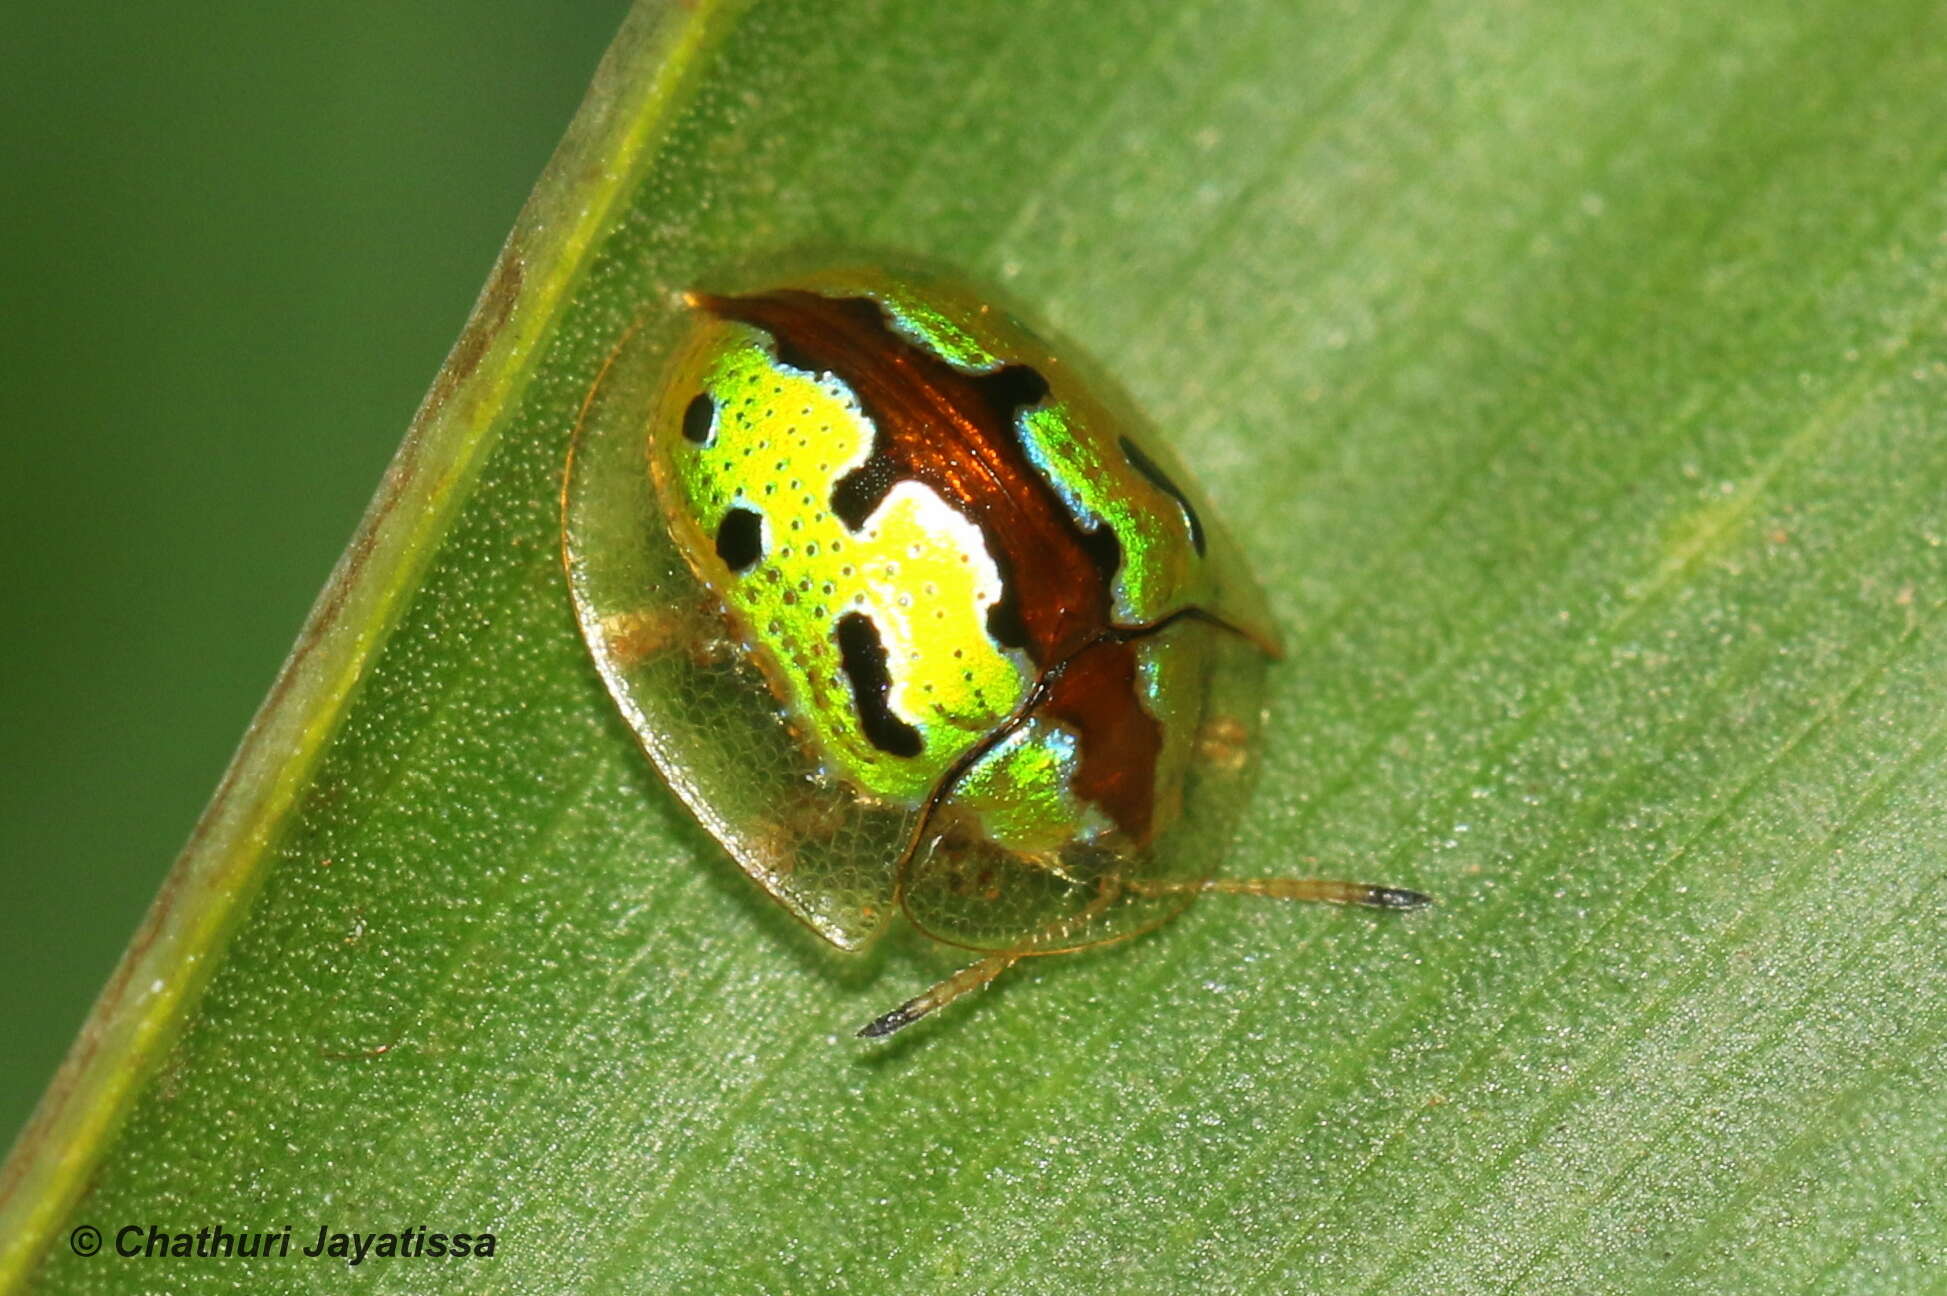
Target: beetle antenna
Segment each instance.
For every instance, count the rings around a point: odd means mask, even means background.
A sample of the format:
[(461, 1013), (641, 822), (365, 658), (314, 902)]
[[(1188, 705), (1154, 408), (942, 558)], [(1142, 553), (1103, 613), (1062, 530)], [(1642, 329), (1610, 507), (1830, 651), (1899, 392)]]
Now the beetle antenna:
[(1217, 878), (1204, 881), (1202, 889), (1219, 893), (1260, 896), (1268, 898), (1327, 903), (1400, 911), (1416, 910), (1433, 903), (1431, 897), (1411, 889), (1326, 879), (1292, 878), (1232, 879)]
[(1123, 885), (1129, 890), (1148, 896), (1189, 892), (1211, 892), (1409, 912), (1433, 904), (1432, 898), (1417, 891), (1396, 887), (1326, 879), (1277, 877), (1249, 879), (1211, 878), (1200, 882), (1159, 879), (1125, 879)]
[(877, 1018), (855, 1032), (859, 1038), (883, 1038), (909, 1025), (970, 991), (986, 985), (1020, 958), (1020, 953), (1003, 953), (988, 957), (935, 984), (927, 990)]

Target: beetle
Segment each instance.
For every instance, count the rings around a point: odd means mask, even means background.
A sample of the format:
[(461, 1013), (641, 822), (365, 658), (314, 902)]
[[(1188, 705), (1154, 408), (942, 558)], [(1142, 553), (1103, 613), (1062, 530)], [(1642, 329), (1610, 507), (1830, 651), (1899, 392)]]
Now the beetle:
[(564, 482), (564, 555), (577, 618), (598, 670), (637, 740), (682, 801), (760, 886), (832, 945), (859, 950), (899, 912), (929, 938), (973, 953), (971, 964), (864, 1026), (860, 1036), (884, 1037), (984, 984), (1024, 957), (1072, 952), (1150, 931), (1207, 891), (1408, 910), (1429, 902), (1406, 888), (1306, 878), (1224, 879), (1213, 873), (1247, 808), (1261, 739), (1265, 672), (1282, 651), (1261, 592), (1232, 541), (1184, 472), (1110, 381), (982, 294), (935, 270), (862, 267), (713, 286), (639, 322), (609, 356), (585, 397)]

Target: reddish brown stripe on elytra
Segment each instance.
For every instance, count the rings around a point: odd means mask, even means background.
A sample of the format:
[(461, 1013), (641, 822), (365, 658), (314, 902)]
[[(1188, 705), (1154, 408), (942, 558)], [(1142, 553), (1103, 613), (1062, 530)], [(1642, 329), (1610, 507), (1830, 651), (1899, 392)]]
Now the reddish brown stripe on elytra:
[(1077, 728), (1082, 743), (1075, 793), (1095, 803), (1132, 838), (1146, 840), (1151, 824), (1160, 727), (1139, 702), (1133, 649), (1102, 637), (1112, 630), (1112, 579), (1121, 555), (1112, 532), (1085, 533), (1022, 449), (1013, 424), (1021, 393), (1046, 389), (1037, 374), (1015, 365), (988, 376), (967, 374), (891, 331), (881, 309), (870, 300), (830, 298), (801, 290), (788, 289), (744, 297), (697, 296), (696, 303), (722, 317), (741, 321), (771, 334), (782, 362), (808, 371), (833, 373), (850, 387), (878, 431), (870, 462), (840, 486), (854, 512), (904, 478), (924, 483), (981, 528), (1008, 590), (1001, 621), (1013, 625), (1030, 660), (1044, 671), (1069, 663), (1049, 693), (1050, 713)]
[(979, 526), (994, 552), (1025, 630), (1024, 648), (1036, 666), (1047, 668), (1065, 659), (1110, 625), (1111, 587), (1072, 516), (1023, 452), (1012, 426), (1014, 409), (997, 409), (983, 376), (965, 374), (890, 331), (881, 310), (869, 300), (828, 298), (800, 290), (783, 290), (740, 298), (702, 297), (702, 304), (717, 314), (762, 328), (777, 340), (781, 361), (811, 372), (832, 372), (849, 385), (879, 431), (871, 462), (859, 473), (883, 491), (899, 480), (914, 479), (929, 486)]
[(1162, 745), (1162, 727), (1139, 702), (1137, 652), (1133, 641), (1102, 639), (1078, 652), (1052, 682), (1039, 713), (1074, 727), (1083, 736), (1072, 787), (1077, 795), (1098, 805), (1124, 831), (1138, 842), (1146, 841), (1153, 827), (1154, 773)]

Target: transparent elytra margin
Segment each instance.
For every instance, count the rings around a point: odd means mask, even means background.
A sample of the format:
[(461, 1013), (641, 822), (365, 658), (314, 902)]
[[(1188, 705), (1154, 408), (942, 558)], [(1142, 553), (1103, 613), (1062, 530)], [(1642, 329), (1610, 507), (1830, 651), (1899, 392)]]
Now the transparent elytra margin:
[(891, 864), (906, 850), (918, 818), (914, 808), (863, 799), (841, 781), (830, 778), (796, 733), (715, 600), (685, 560), (658, 505), (645, 456), (651, 418), (669, 384), (683, 380), (680, 335), (687, 323), (679, 306), (674, 316), (640, 322), (612, 353), (584, 403), (568, 464), (563, 501), (566, 570), (577, 618), (596, 666), (636, 740), (686, 806), (758, 883), (801, 920), (837, 947), (857, 950), (877, 934), (894, 911)]

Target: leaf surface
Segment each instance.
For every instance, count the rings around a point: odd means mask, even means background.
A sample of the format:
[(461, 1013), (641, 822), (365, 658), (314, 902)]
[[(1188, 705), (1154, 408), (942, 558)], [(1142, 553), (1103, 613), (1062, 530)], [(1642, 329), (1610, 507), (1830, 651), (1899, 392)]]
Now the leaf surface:
[[(123, 1291), (156, 1284), (162, 1262), (71, 1255), (73, 1225), (262, 1228), (495, 1232), (493, 1260), (367, 1259), (368, 1291), (1910, 1292), (1941, 1288), (1947, 1003), (1941, 859), (1947, 852), (1947, 459), (1939, 410), (1947, 373), (1947, 35), (1937, 6), (1167, 3), (982, 3), (645, 7), (626, 29), (289, 672), (8, 1176), (0, 1270), (41, 1291)], [(1268, 771), (1229, 873), (1345, 873), (1430, 891), (1440, 907), (1406, 919), (1213, 899), (1141, 942), (1032, 966), (879, 1049), (848, 1033), (953, 964), (912, 938), (848, 960), (761, 898), (646, 768), (577, 639), (559, 565), (559, 475), (580, 400), (620, 332), (713, 268), (807, 245), (923, 255), (1004, 285), (1122, 378), (1197, 473), (1255, 563), (1294, 651), (1272, 678)], [(172, 1290), (339, 1289), (342, 1261), (173, 1262)]]

